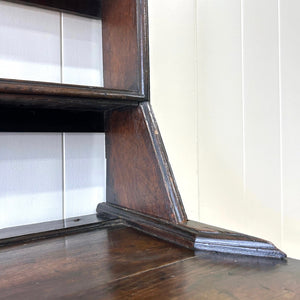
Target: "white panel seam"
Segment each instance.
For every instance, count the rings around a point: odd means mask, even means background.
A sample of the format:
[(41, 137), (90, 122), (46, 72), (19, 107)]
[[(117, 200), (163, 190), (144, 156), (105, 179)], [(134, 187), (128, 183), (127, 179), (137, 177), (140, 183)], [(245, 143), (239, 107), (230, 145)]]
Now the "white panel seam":
[(64, 37), (63, 39), (64, 32), (64, 28), (63, 24), (64, 20), (64, 14), (62, 13), (60, 13), (60, 75), (61, 83), (65, 82), (64, 81), (64, 74), (63, 70), (64, 66)]
[[(66, 168), (65, 161), (65, 133), (62, 133), (62, 205), (61, 203), (62, 211), (62, 219), (65, 220), (65, 214), (66, 210), (65, 205), (65, 190), (66, 192), (65, 185), (65, 166)], [(64, 56), (64, 52), (63, 33), (63, 13), (60, 13), (60, 76), (61, 84), (62, 84), (64, 80), (63, 76)]]
[(244, 54), (244, 0), (241, 0), (241, 86), (242, 108), (242, 133), (243, 139), (242, 143), (243, 143), (242, 147), (243, 151), (242, 155), (243, 167), (243, 204), (247, 203), (246, 202), (246, 145), (245, 124), (245, 75)]
[(65, 133), (62, 133), (62, 219), (66, 220), (65, 211), (66, 213), (65, 202), (65, 198), (66, 186), (65, 188), (66, 182), (66, 171), (65, 173), (66, 165), (66, 148), (65, 137)]
[(100, 22), (100, 58), (99, 63), (100, 63), (99, 67), (100, 73), (100, 87), (104, 87), (104, 78), (103, 61), (103, 44), (102, 27), (102, 19)]
[(281, 236), (280, 235), (281, 242), (281, 248), (283, 244), (284, 231), (284, 227), (283, 212), (284, 208), (283, 189), (283, 135), (282, 120), (283, 122), (282, 115), (282, 79), (281, 75), (282, 75), (281, 53), (281, 4), (280, 0), (277, 0), (278, 6), (277, 12), (278, 14), (278, 58), (279, 62), (278, 67), (279, 68), (278, 72), (278, 76), (279, 84), (278, 82), (279, 92), (279, 123), (280, 129), (279, 127), (280, 143), (280, 202), (281, 206), (280, 208)]
[(194, 24), (195, 28), (195, 37), (194, 35), (195, 41), (195, 78), (196, 108), (196, 152), (197, 170), (196, 168), (197, 174), (197, 214), (199, 222), (201, 218), (201, 214), (200, 187), (200, 183), (199, 170), (200, 166), (199, 151), (200, 147), (199, 142), (199, 122), (200, 124), (199, 115), (199, 111), (200, 107), (199, 100), (199, 86), (198, 88), (199, 81), (199, 77), (198, 70), (199, 66), (198, 55), (198, 8), (197, 1), (199, 0), (195, 0), (194, 3), (194, 9), (195, 13), (194, 16), (195, 20)]

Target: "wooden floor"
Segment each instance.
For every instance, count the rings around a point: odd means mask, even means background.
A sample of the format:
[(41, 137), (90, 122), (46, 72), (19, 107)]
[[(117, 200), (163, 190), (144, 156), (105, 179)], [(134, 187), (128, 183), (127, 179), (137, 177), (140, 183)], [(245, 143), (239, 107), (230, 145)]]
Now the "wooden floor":
[(227, 256), (214, 254), (196, 253), (153, 238), (126, 227), (116, 227), (34, 242), (24, 245), (5, 247), (0, 248), (0, 299), (7, 299), (107, 299), (256, 299), (300, 299), (300, 261), (290, 259), (286, 262), (253, 258)]

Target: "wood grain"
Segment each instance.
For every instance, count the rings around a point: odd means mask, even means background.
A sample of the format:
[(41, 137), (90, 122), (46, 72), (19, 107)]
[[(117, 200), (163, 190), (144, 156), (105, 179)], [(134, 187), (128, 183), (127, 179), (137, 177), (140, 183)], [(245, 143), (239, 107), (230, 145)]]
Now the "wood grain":
[(103, 0), (102, 3), (103, 17), (102, 21), (103, 51), (104, 81), (105, 88), (121, 89), (135, 91), (139, 91), (139, 62), (140, 58), (138, 48), (137, 33), (137, 13), (136, 0)]
[(260, 299), (300, 299), (300, 261), (290, 259), (287, 263), (269, 260), (253, 259), (244, 260), (237, 257), (232, 257), (216, 255), (204, 256), (199, 256), (186, 260), (158, 269), (153, 270), (117, 281), (109, 285), (103, 285), (82, 292), (78, 294), (70, 294), (64, 299), (71, 299), (75, 297), (82, 299), (156, 299), (163, 297), (165, 299), (207, 299), (222, 300), (251, 299), (255, 300)]
[(194, 256), (193, 252), (147, 236), (129, 228), (105, 229), (81, 234), (35, 242), (23, 246), (0, 248), (0, 263), (1, 267), (0, 280), (0, 299), (39, 299), (44, 298), (53, 299), (60, 298), (68, 294), (79, 293), (101, 285), (109, 285), (114, 281), (139, 273)]
[(0, 299), (121, 299), (189, 299), (300, 299), (300, 261), (290, 259), (286, 261), (248, 257), (214, 254), (210, 254), (202, 252), (195, 253), (148, 236), (129, 228), (111, 228), (34, 242), (26, 245), (0, 248)]
[(186, 221), (179, 224), (170, 223), (159, 218), (152, 217), (144, 214), (107, 203), (100, 203), (96, 209), (99, 214), (103, 213), (123, 219), (129, 226), (153, 236), (190, 249), (239, 255), (243, 255), (281, 259), (285, 259), (286, 255), (269, 242), (255, 237), (228, 230), (193, 221)]
[(164, 147), (160, 136), (158, 127), (155, 120), (150, 107), (147, 103), (143, 103), (138, 108), (111, 112), (107, 118), (106, 141), (107, 171), (107, 202), (113, 204), (122, 206), (143, 213), (164, 219), (176, 223), (186, 220), (186, 215), (182, 203)]
[(79, 216), (62, 220), (52, 221), (28, 225), (19, 226), (6, 228), (0, 230), (0, 248), (8, 245), (28, 243), (28, 242), (33, 241), (61, 236), (66, 236), (72, 234), (76, 234), (80, 233), (109, 227), (113, 227), (124, 226), (124, 222), (116, 217), (109, 216), (104, 214), (100, 217), (93, 214), (94, 215)]
[[(149, 101), (149, 60), (148, 37), (148, 21), (147, 0), (102, 0), (101, 4), (103, 7), (102, 34), (103, 38), (104, 84), (105, 88), (65, 84), (61, 84), (22, 80), (0, 79), (0, 105), (28, 106), (38, 108), (76, 109), (89, 110), (102, 108), (107, 109), (117, 108), (121, 105), (135, 105), (141, 101)], [(93, 4), (88, 8), (94, 11), (93, 7), (99, 4), (99, 0), (79, 1), (63, 1), (34, 0), (30, 1), (11, 1), (38, 6), (47, 5), (60, 9), (60, 5), (65, 5), (72, 10), (82, 13), (84, 7)]]

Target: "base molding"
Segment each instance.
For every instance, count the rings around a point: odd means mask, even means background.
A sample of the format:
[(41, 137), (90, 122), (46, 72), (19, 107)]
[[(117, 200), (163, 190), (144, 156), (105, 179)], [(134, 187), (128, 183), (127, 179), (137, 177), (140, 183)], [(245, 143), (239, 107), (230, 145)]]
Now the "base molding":
[(147, 215), (119, 206), (107, 203), (100, 203), (97, 208), (98, 215), (106, 214), (117, 217), (125, 221), (127, 225), (150, 235), (167, 241), (190, 249), (239, 255), (243, 255), (270, 258), (281, 259), (286, 258), (286, 254), (281, 251), (271, 243), (262, 239), (231, 231), (229, 231), (216, 227), (193, 221), (188, 221), (177, 224)]
[(94, 214), (90, 215), (81, 216), (65, 219), (34, 224), (13, 227), (2, 229), (0, 231), (0, 247), (18, 244), (22, 244), (43, 239), (52, 238), (74, 234), (75, 234), (111, 227), (125, 226), (124, 221), (118, 218), (106, 215), (102, 215), (101, 218)]

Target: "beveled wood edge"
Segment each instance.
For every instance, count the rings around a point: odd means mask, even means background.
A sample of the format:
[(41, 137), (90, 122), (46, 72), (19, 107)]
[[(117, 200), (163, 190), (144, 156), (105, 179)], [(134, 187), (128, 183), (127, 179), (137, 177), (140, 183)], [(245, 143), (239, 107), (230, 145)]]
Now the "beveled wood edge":
[(139, 72), (140, 72), (139, 77), (140, 80), (139, 85), (139, 90), (145, 101), (150, 100), (150, 75), (149, 52), (149, 36), (148, 13), (148, 0), (136, 0), (137, 14), (137, 30), (139, 54), (140, 65)]
[(123, 219), (128, 225), (138, 230), (153, 236), (167, 241), (190, 249), (204, 251), (241, 255), (279, 259), (285, 259), (286, 255), (271, 243), (262, 239), (231, 231), (221, 229), (197, 222), (193, 222), (198, 226), (189, 227), (189, 222), (185, 222), (181, 224), (176, 224), (160, 219), (130, 210), (122, 207), (106, 203), (100, 203), (97, 208), (97, 213), (100, 215), (104, 213)]
[(107, 110), (117, 109), (125, 107), (134, 107), (138, 106), (138, 102), (133, 100), (120, 100), (112, 99), (114, 100), (104, 99), (90, 99), (86, 98), (64, 97), (43, 95), (39, 95), (7, 94), (0, 94), (0, 107), (32, 108), (41, 109), (56, 109), (86, 111), (102, 111)]
[[(107, 100), (111, 105), (117, 104), (135, 105), (140, 102), (145, 101), (150, 101), (149, 42), (148, 15), (148, 0), (136, 0), (137, 27), (138, 55), (138, 90), (129, 90), (113, 89), (102, 87), (88, 86), (34, 81), (0, 78), (0, 104), (7, 104), (7, 99), (9, 99), (9, 104), (14, 104), (14, 99), (17, 105), (21, 104), (26, 105), (30, 105), (30, 99), (35, 102), (35, 106), (40, 104), (44, 108), (41, 98), (45, 98), (44, 95), (49, 100), (61, 99), (68, 102), (69, 99), (85, 100), (97, 100), (98, 107)], [(10, 2), (23, 2), (16, 0), (7, 0)], [(60, 101), (56, 107), (60, 109)], [(93, 102), (91, 107), (96, 108)], [(81, 105), (82, 101), (75, 104)]]
[[(180, 223), (187, 220), (186, 214), (167, 155), (151, 106), (148, 102), (141, 102), (137, 108), (129, 108), (125, 110), (113, 111), (106, 115), (106, 131), (107, 135), (106, 142), (107, 174), (107, 202), (138, 211), (176, 223)], [(131, 168), (131, 161), (135, 160), (135, 168)], [(121, 139), (123, 143), (119, 144), (116, 141)], [(138, 153), (135, 152), (138, 147)]]
[(8, 94), (39, 95), (55, 96), (66, 97), (73, 97), (95, 99), (107, 99), (128, 100), (132, 100), (145, 101), (145, 95), (137, 91), (110, 89), (103, 87), (89, 86), (68, 84), (64, 84), (49, 82), (34, 81), (0, 78), (0, 93)]
[[(165, 187), (171, 200), (171, 204), (173, 205), (173, 209), (177, 217), (179, 222), (187, 220), (187, 216), (183, 204), (170, 163), (168, 157), (159, 129), (158, 125), (156, 120), (151, 106), (148, 102), (144, 102), (139, 105), (142, 111), (144, 116), (144, 120), (146, 124), (148, 131), (159, 167), (164, 181)], [(160, 200), (163, 201), (163, 199)]]
[(110, 227), (114, 227), (127, 226), (122, 219), (104, 214), (100, 217), (94, 214), (94, 215), (79, 216), (77, 217), (59, 220), (34, 224), (1, 229), (0, 232), (0, 247), (26, 243), (44, 239), (52, 238), (74, 234), (77, 234), (99, 229), (102, 229)]

